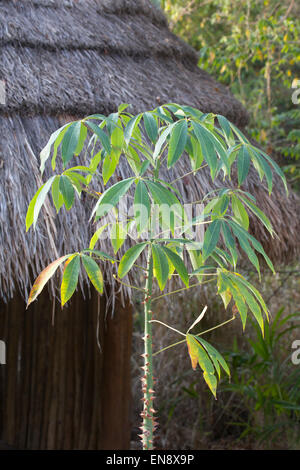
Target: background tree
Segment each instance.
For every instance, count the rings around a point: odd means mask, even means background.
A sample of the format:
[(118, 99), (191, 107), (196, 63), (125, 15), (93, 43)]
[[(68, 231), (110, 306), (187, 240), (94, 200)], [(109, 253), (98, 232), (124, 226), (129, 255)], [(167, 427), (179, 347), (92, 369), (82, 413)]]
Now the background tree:
[(172, 30), (192, 45), (199, 53), (199, 66), (205, 69), (220, 81), (229, 86), (233, 92), (249, 110), (250, 122), (247, 131), (270, 153), (277, 154), (278, 158), (285, 156), (281, 161), (288, 173), (290, 181), (299, 187), (300, 129), (300, 115), (299, 96), (292, 101), (292, 96), (296, 88), (300, 89), (300, 4), (293, 0), (268, 0), (252, 2), (248, 0), (192, 0), (187, 2), (183, 0), (161, 0), (161, 6), (168, 16)]

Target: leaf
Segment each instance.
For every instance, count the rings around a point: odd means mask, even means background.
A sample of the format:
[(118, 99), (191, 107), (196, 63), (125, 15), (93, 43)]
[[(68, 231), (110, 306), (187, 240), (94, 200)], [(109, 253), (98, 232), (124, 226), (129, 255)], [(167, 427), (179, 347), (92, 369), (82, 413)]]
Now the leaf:
[(80, 266), (80, 255), (75, 255), (67, 265), (65, 268), (62, 281), (61, 288), (61, 305), (64, 306), (67, 301), (71, 298), (76, 288), (78, 281)]
[(105, 224), (97, 229), (97, 230), (93, 235), (90, 241), (89, 248), (89, 249), (93, 250), (94, 247), (102, 233), (108, 225), (109, 224)]
[(245, 197), (239, 193), (239, 198), (259, 219), (267, 229), (272, 236), (273, 236), (273, 229), (271, 224), (269, 220), (265, 214), (254, 204)]
[(64, 200), (65, 205), (67, 210), (69, 210), (72, 206), (74, 202), (75, 194), (74, 188), (68, 177), (64, 175), (60, 176), (59, 184), (59, 188)]
[[(271, 157), (266, 154), (263, 150), (259, 149), (260, 154), (269, 162), (275, 171), (281, 178), (285, 188), (287, 195), (288, 193), (288, 189), (286, 179), (284, 174), (280, 167), (277, 164)], [(255, 150), (255, 147), (254, 148)]]
[(109, 137), (107, 135), (99, 126), (92, 122), (86, 121), (85, 122), (85, 123), (96, 135), (100, 141), (105, 151), (109, 154), (111, 151), (111, 146)]
[(119, 120), (119, 126), (115, 127), (111, 135), (111, 143), (112, 147), (116, 149), (117, 151), (121, 152), (123, 146), (124, 140), (124, 136), (123, 129), (120, 127), (121, 125)]
[(185, 265), (181, 258), (174, 252), (168, 248), (164, 246), (161, 246), (162, 250), (163, 250), (167, 257), (175, 268), (180, 277), (187, 288), (189, 284), (189, 276)]
[(84, 146), (87, 135), (87, 128), (81, 121), (80, 124), (81, 124), (79, 137), (76, 149), (74, 154), (77, 156), (80, 154)]
[(215, 220), (211, 223), (210, 223), (206, 231), (205, 232), (203, 245), (203, 249), (202, 253), (204, 261), (208, 258), (208, 257), (214, 250), (218, 242), (219, 238), (221, 225), (221, 221), (219, 220)]
[(130, 119), (126, 126), (124, 130), (124, 139), (127, 147), (131, 139), (135, 129), (138, 125), (141, 119), (142, 115), (143, 114), (138, 114)]
[(111, 235), (111, 242), (113, 247), (114, 253), (118, 253), (117, 252), (121, 247), (125, 241), (127, 234), (127, 230), (124, 226), (122, 222), (116, 222), (116, 223), (112, 225), (111, 230), (110, 237)]
[(119, 114), (121, 113), (130, 106), (132, 105), (125, 103), (121, 103), (118, 108), (118, 112)]
[(243, 145), (239, 151), (238, 150), (237, 159), (238, 180), (238, 181), (239, 186), (244, 182), (248, 174), (250, 165), (250, 161), (251, 161), (247, 146)]
[(101, 270), (95, 260), (90, 257), (91, 256), (82, 255), (82, 260), (84, 267), (91, 282), (98, 292), (101, 294), (103, 293), (103, 276)]
[(77, 122), (72, 123), (65, 133), (62, 141), (62, 145), (61, 149), (62, 159), (64, 166), (70, 161), (75, 153), (77, 148), (80, 135), (81, 127), (81, 121), (77, 121)]
[(219, 363), (227, 374), (229, 377), (230, 375), (230, 371), (228, 366), (225, 360), (221, 354), (209, 343), (202, 338), (198, 337), (197, 338), (197, 339), (207, 351), (211, 359), (215, 358)]
[(120, 262), (118, 270), (118, 274), (120, 278), (123, 278), (128, 272), (132, 267), (136, 260), (140, 255), (147, 245), (147, 242), (142, 242), (144, 243), (140, 243), (133, 246), (125, 253)]
[(238, 223), (246, 230), (248, 230), (249, 226), (249, 218), (247, 213), (243, 205), (239, 199), (234, 195), (232, 195), (232, 207), (235, 219), (237, 219)]
[(72, 123), (68, 123), (57, 130), (53, 133), (51, 135), (49, 140), (46, 145), (42, 150), (40, 153), (40, 170), (43, 175), (45, 164), (50, 155), (52, 145), (56, 142), (59, 141), (57, 148), (59, 144), (60, 144), (65, 133)]
[(217, 158), (213, 143), (210, 140), (207, 135), (207, 130), (197, 122), (193, 121), (192, 124), (197, 138), (201, 147), (204, 158), (208, 164), (210, 169), (212, 179), (214, 180), (215, 176), (216, 176), (218, 159)]
[(158, 133), (158, 129), (157, 125), (156, 120), (153, 115), (149, 112), (145, 112), (143, 115), (143, 117), (145, 128), (146, 131), (148, 136), (152, 143), (155, 143), (157, 139)]
[(223, 234), (226, 247), (228, 248), (231, 254), (233, 261), (234, 268), (235, 268), (237, 261), (238, 257), (237, 250), (235, 245), (235, 241), (230, 231), (230, 230), (224, 221), (222, 221), (222, 232)]
[(119, 162), (120, 155), (121, 154), (114, 151), (113, 150), (110, 154), (106, 154), (105, 158), (104, 158), (102, 170), (103, 181), (105, 185), (109, 180), (110, 178), (114, 173)]
[(187, 122), (185, 119), (177, 122), (172, 129), (170, 138), (168, 154), (167, 163), (168, 161), (168, 168), (172, 167), (178, 160), (181, 156), (184, 150), (187, 141), (187, 137), (188, 129)]
[(188, 335), (189, 331), (193, 329), (195, 325), (199, 323), (201, 321), (205, 314), (207, 310), (207, 306), (205, 306), (200, 314), (192, 324), (189, 328), (187, 332)]
[(138, 235), (148, 228), (148, 223), (150, 215), (151, 209), (150, 199), (148, 193), (147, 187), (143, 181), (139, 180), (136, 186), (135, 194), (134, 199), (134, 216), (136, 223)]
[(107, 214), (111, 209), (117, 205), (120, 200), (126, 193), (128, 191), (135, 178), (131, 177), (116, 183), (104, 192), (99, 199), (94, 208), (92, 212), (91, 219), (96, 212), (96, 217), (99, 218)]
[(156, 143), (153, 154), (153, 159), (156, 160), (156, 159), (159, 155), (164, 144), (168, 136), (171, 132), (176, 123), (174, 123), (166, 127), (160, 135)]
[(60, 176), (56, 176), (53, 182), (51, 190), (52, 192), (52, 196), (53, 202), (57, 212), (57, 214), (64, 203), (64, 199), (59, 189)]
[(253, 296), (240, 280), (239, 280), (237, 276), (235, 279), (235, 283), (248, 305), (259, 325), (263, 335), (264, 331), (264, 323), (261, 311), (261, 309), (257, 302), (254, 298)]
[(27, 232), (33, 223), (35, 230), (35, 228), (39, 213), (53, 182), (56, 176), (52, 176), (49, 180), (40, 187), (31, 201), (28, 207), (26, 218), (26, 230)]
[(59, 266), (67, 259), (72, 255), (64, 255), (51, 263), (41, 272), (34, 282), (33, 286), (30, 292), (26, 308), (35, 300), (41, 292), (45, 285), (48, 281), (54, 274)]
[(214, 368), (213, 364), (205, 350), (194, 335), (188, 334), (186, 336), (186, 340), (190, 357), (191, 359), (192, 366), (195, 371), (198, 363), (203, 372), (203, 376), (212, 393), (216, 397), (217, 380), (214, 374)]
[(217, 115), (217, 118), (221, 128), (222, 129), (224, 134), (226, 137), (227, 141), (229, 140), (231, 132), (231, 129), (229, 121), (223, 116), (221, 115)]
[(184, 211), (183, 207), (175, 195), (161, 184), (156, 182), (151, 181), (147, 181), (147, 185), (153, 198), (155, 203), (160, 207), (164, 207), (166, 204), (169, 208), (168, 214), (164, 213), (163, 222), (164, 226), (168, 228), (174, 235), (175, 214), (178, 219), (178, 224), (182, 223), (184, 219)]
[(248, 241), (246, 236), (239, 228), (238, 224), (234, 223), (233, 221), (228, 221), (231, 226), (234, 233), (237, 238), (242, 249), (244, 250), (248, 257), (250, 261), (254, 266), (256, 269), (260, 278), (260, 268), (258, 259), (255, 253), (251, 247)]
[(153, 244), (152, 246), (153, 266), (154, 274), (158, 282), (161, 291), (164, 289), (168, 279), (169, 273), (169, 265), (168, 260), (161, 246), (159, 245)]

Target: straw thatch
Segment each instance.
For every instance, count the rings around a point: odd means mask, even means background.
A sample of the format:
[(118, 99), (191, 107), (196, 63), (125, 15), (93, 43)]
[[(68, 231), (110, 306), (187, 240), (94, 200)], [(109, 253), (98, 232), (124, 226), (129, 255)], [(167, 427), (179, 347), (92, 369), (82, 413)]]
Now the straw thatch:
[[(147, 110), (169, 101), (192, 105), (206, 112), (214, 112), (222, 114), (242, 128), (247, 124), (247, 112), (225, 87), (215, 82), (208, 74), (197, 67), (197, 54), (169, 31), (164, 16), (149, 1), (62, 0), (28, 0), (24, 1), (2, 0), (0, 4), (0, 41), (1, 45), (0, 78), (6, 85), (6, 105), (0, 105), (0, 169), (1, 175), (0, 198), (0, 292), (3, 299), (9, 300), (17, 287), (24, 293), (28, 292), (33, 276), (59, 255), (87, 247), (92, 228), (87, 225), (90, 203), (79, 204), (69, 213), (64, 212), (56, 218), (50, 202), (35, 231), (25, 234), (25, 216), (28, 204), (41, 180), (39, 170), (39, 152), (53, 131), (66, 121), (95, 112), (109, 113), (115, 111), (121, 102), (132, 103), (131, 112)], [(256, 172), (252, 169), (245, 189), (256, 196), (258, 204), (268, 215), (281, 239), (270, 240), (262, 226), (252, 220), (251, 230), (262, 242), (273, 260), (292, 258), (299, 249), (299, 205), (295, 196), (286, 197), (281, 183), (275, 186), (273, 197), (269, 198), (265, 185), (259, 182)], [(201, 199), (205, 193), (213, 188), (209, 175), (204, 171), (193, 181), (191, 177), (180, 183), (187, 200)], [(187, 172), (183, 160), (176, 167), (170, 179)], [(125, 164), (120, 167), (120, 177), (127, 177), (129, 170)], [(108, 244), (102, 248), (108, 251), (112, 250)], [(108, 283), (113, 282), (108, 272)], [(216, 184), (223, 184), (220, 179)]]

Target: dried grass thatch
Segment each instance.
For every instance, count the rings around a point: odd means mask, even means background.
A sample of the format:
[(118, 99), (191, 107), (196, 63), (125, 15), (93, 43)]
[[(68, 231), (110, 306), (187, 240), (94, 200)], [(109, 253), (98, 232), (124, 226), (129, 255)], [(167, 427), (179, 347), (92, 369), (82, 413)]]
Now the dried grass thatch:
[[(132, 1), (128, 0), (109, 1), (99, 0), (27, 0), (22, 2), (11, 0), (0, 0), (0, 42), (1, 46), (0, 77), (6, 84), (6, 105), (0, 105), (0, 171), (1, 175), (0, 198), (0, 296), (8, 301), (17, 287), (26, 294), (34, 275), (60, 254), (77, 250), (87, 246), (92, 227), (87, 224), (90, 204), (77, 205), (76, 210), (61, 214), (54, 220), (54, 211), (50, 204), (44, 212), (45, 220), (41, 219), (36, 231), (25, 235), (25, 215), (29, 202), (41, 181), (38, 155), (51, 133), (65, 121), (96, 112), (111, 113), (122, 102), (132, 103), (131, 112), (147, 110), (169, 101), (192, 105), (204, 111), (216, 112), (224, 115), (240, 127), (244, 127), (247, 122), (247, 112), (225, 87), (215, 82), (208, 74), (197, 67), (197, 55), (193, 50), (169, 31), (164, 16), (147, 0)], [(272, 198), (268, 196), (266, 188), (258, 179), (256, 172), (252, 169), (245, 189), (256, 195), (258, 203), (268, 215), (281, 240), (270, 240), (261, 226), (252, 220), (251, 230), (262, 242), (273, 260), (292, 258), (299, 250), (299, 203), (295, 196), (286, 197), (281, 184), (276, 185)], [(205, 170), (194, 179), (190, 178), (179, 184), (188, 201), (202, 198), (206, 192), (221, 184), (221, 180), (212, 185), (209, 175)], [(187, 172), (183, 161), (177, 164), (170, 179)], [(127, 176), (129, 170), (125, 164), (120, 167), (120, 177)], [(113, 283), (111, 271), (107, 276), (109, 283)], [(110, 247), (102, 246), (109, 252)]]

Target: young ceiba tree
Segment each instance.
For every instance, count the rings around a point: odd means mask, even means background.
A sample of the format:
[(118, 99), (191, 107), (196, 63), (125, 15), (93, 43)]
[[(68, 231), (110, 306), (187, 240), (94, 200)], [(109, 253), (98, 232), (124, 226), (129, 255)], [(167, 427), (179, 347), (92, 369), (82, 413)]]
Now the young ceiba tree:
[[(260, 243), (248, 232), (249, 224), (248, 211), (252, 212), (273, 236), (273, 229), (266, 215), (258, 208), (254, 196), (241, 189), (252, 162), (261, 179), (265, 176), (270, 194), (272, 190), (272, 169), (278, 174), (286, 187), (284, 175), (275, 162), (263, 151), (253, 146), (241, 132), (223, 116), (210, 113), (205, 114), (194, 108), (173, 103), (161, 106), (151, 111), (132, 115), (126, 111), (128, 105), (122, 104), (116, 113), (107, 116), (96, 114), (65, 125), (52, 134), (41, 154), (41, 172), (43, 173), (46, 162), (52, 155), (52, 169), (55, 170), (59, 146), (63, 167), (61, 174), (55, 174), (38, 189), (29, 206), (26, 218), (26, 228), (35, 227), (41, 209), (50, 190), (57, 213), (64, 206), (68, 211), (84, 191), (97, 199), (90, 218), (101, 222), (91, 239), (89, 247), (83, 247), (82, 251), (64, 255), (45, 268), (35, 281), (29, 296), (28, 305), (36, 299), (49, 279), (53, 276), (59, 266), (64, 265), (61, 286), (61, 306), (71, 298), (77, 287), (81, 266), (99, 294), (103, 294), (104, 284), (103, 275), (99, 263), (112, 263), (117, 267), (115, 277), (119, 283), (131, 270), (138, 269), (143, 273), (144, 286), (131, 286), (142, 291), (144, 299), (144, 359), (142, 378), (143, 403), (141, 437), (144, 449), (152, 449), (155, 426), (152, 333), (153, 322), (159, 322), (153, 315), (152, 306), (156, 299), (165, 295), (154, 296), (154, 287), (164, 291), (169, 280), (173, 277), (182, 284), (181, 290), (214, 281), (226, 308), (232, 300), (234, 316), (238, 312), (245, 329), (248, 310), (252, 313), (263, 333), (265, 316), (268, 320), (268, 309), (259, 291), (235, 270), (239, 255), (238, 244), (260, 275), (259, 253), (273, 272), (273, 266)], [(202, 338), (204, 332), (194, 335), (190, 332), (205, 314), (206, 307), (186, 332), (177, 332), (185, 338), (168, 348), (186, 341), (193, 369), (200, 365), (204, 379), (214, 396), (222, 368), (230, 376), (230, 371), (223, 357), (214, 347)], [(204, 209), (196, 214), (188, 210), (176, 186), (177, 180), (200, 171), (208, 165), (212, 181), (222, 171), (224, 175), (224, 186), (206, 195), (202, 202)], [(188, 155), (189, 171), (172, 182), (159, 179), (162, 165), (172, 168), (184, 153)], [(131, 240), (131, 246), (120, 259), (94, 248), (106, 231), (116, 255), (128, 236)], [(101, 180), (105, 187), (119, 165), (123, 164), (126, 159), (133, 175), (110, 185), (101, 193), (97, 192), (97, 181)], [(86, 165), (69, 167), (69, 162), (85, 150)], [(233, 165), (237, 168), (237, 181), (234, 189), (225, 186), (231, 176)], [(133, 202), (129, 209), (120, 205), (131, 192)], [(143, 252), (147, 259), (146, 266), (137, 264)], [(204, 236), (196, 237), (198, 226), (205, 227)], [(106, 218), (114, 212), (115, 218)]]

